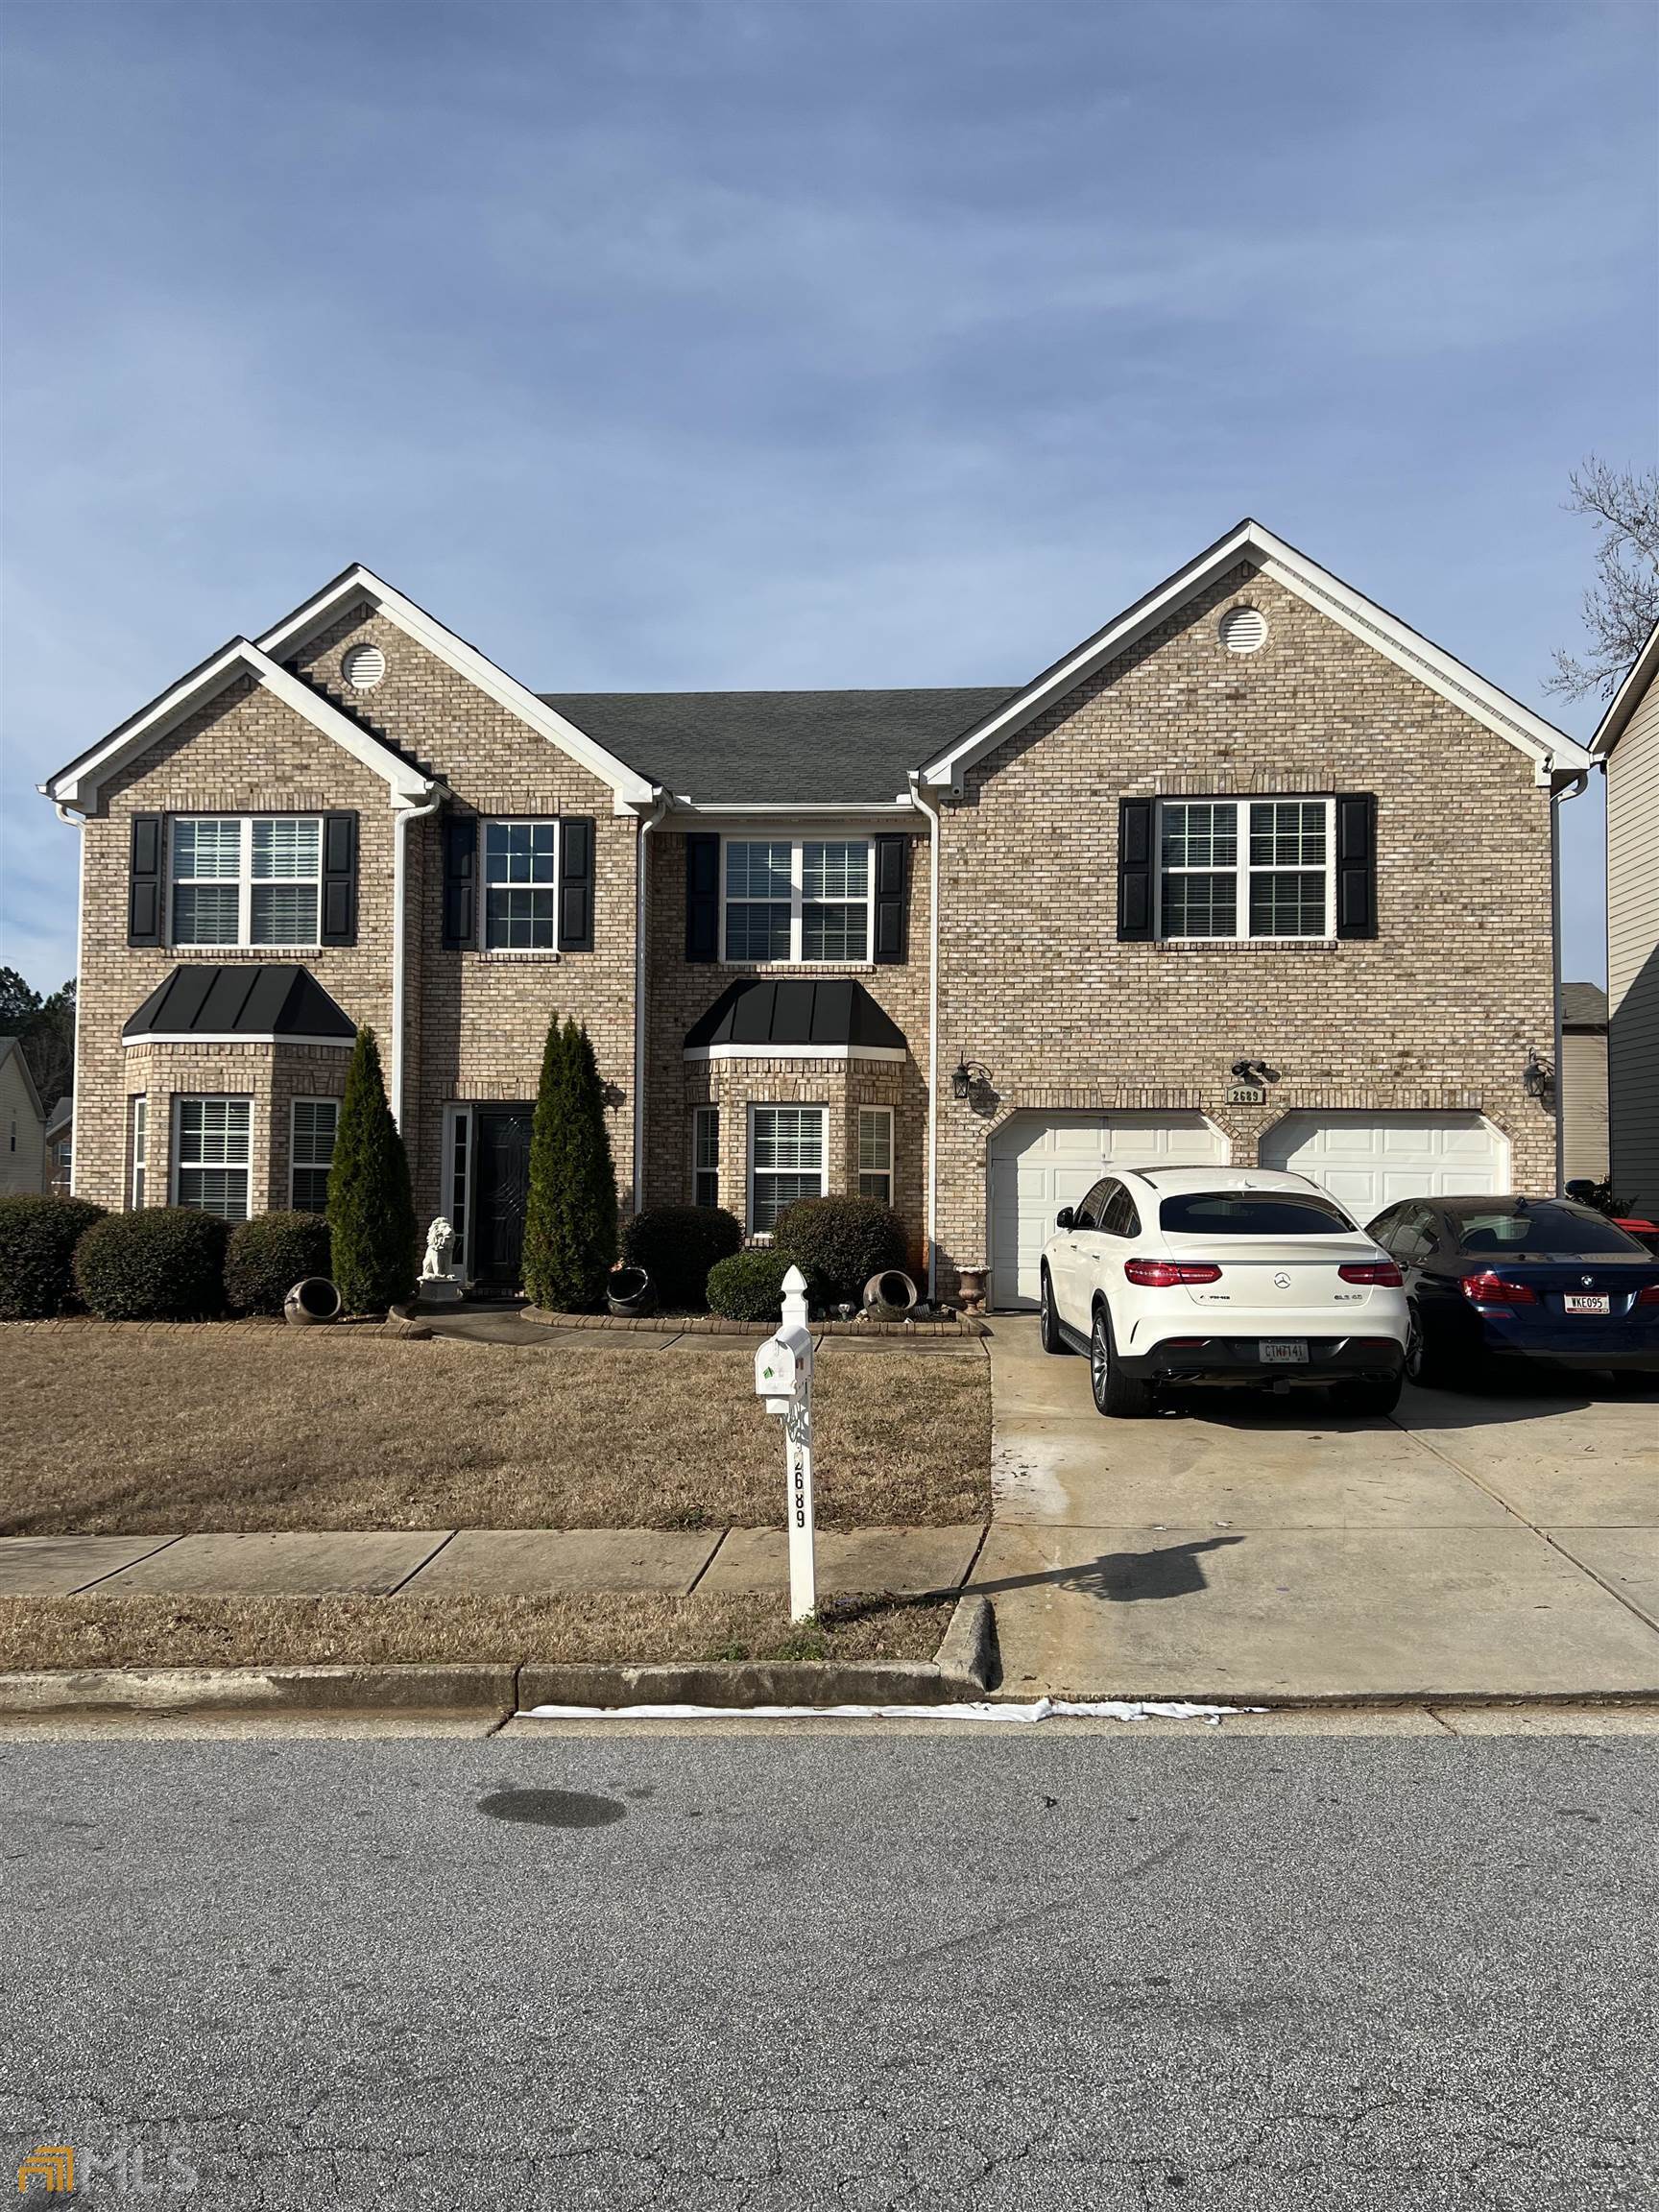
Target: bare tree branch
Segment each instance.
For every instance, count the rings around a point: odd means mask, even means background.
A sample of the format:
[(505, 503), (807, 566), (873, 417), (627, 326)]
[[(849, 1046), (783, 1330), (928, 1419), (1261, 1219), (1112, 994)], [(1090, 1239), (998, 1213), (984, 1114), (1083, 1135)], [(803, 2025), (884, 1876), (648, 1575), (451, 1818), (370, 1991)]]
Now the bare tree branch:
[(1659, 618), (1659, 470), (1618, 469), (1593, 455), (1571, 476), (1567, 511), (1589, 517), (1598, 539), (1595, 556), (1596, 582), (1581, 600), (1581, 613), (1591, 645), (1583, 659), (1559, 648), (1554, 655), (1554, 674), (1545, 682), (1549, 692), (1575, 698), (1596, 693), (1610, 697)]

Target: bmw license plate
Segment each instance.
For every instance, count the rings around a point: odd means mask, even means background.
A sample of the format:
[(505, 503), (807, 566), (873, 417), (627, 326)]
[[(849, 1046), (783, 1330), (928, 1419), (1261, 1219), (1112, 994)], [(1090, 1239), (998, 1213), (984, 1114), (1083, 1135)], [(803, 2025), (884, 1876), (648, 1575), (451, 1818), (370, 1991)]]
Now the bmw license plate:
[(1608, 1294), (1567, 1294), (1564, 1299), (1565, 1310), (1571, 1314), (1592, 1314), (1608, 1315), (1610, 1311), (1610, 1298)]
[(1304, 1364), (1308, 1362), (1308, 1346), (1306, 1340), (1288, 1339), (1268, 1339), (1260, 1341), (1260, 1354), (1262, 1364)]

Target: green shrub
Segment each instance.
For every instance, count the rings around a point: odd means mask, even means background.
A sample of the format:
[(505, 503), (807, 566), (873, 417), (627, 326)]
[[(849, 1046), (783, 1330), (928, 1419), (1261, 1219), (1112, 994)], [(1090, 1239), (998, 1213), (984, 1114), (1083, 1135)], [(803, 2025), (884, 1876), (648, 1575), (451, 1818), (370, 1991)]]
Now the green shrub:
[(791, 1258), (773, 1247), (740, 1251), (720, 1261), (710, 1269), (706, 1283), (709, 1307), (718, 1315), (738, 1321), (777, 1323), (781, 1318), (782, 1278), (794, 1262)]
[(647, 1209), (632, 1217), (623, 1228), (623, 1258), (628, 1263), (644, 1268), (656, 1286), (662, 1306), (701, 1310), (708, 1304), (707, 1287), (710, 1267), (742, 1249), (742, 1226), (732, 1214), (714, 1206), (668, 1205)]
[(228, 1306), (236, 1312), (280, 1314), (288, 1291), (304, 1277), (328, 1277), (332, 1245), (326, 1216), (307, 1212), (272, 1211), (238, 1224), (230, 1237), (223, 1274)]
[(0, 1198), (0, 1320), (50, 1318), (74, 1302), (72, 1262), (75, 1248), (84, 1232), (104, 1216), (104, 1209), (80, 1199), (28, 1194)]
[(548, 1029), (532, 1133), (523, 1253), (523, 1284), (530, 1300), (545, 1310), (577, 1311), (597, 1310), (604, 1305), (607, 1281), (617, 1258), (617, 1197), (604, 1094), (587, 1027), (553, 1020)]
[(75, 1251), (75, 1278), (83, 1300), (93, 1313), (104, 1320), (185, 1320), (214, 1317), (225, 1310), (224, 1268), (230, 1225), (213, 1214), (181, 1208), (156, 1208), (108, 1215), (86, 1230)]
[(327, 1187), (327, 1218), (331, 1237), (331, 1274), (348, 1313), (374, 1313), (415, 1296), (417, 1276), (417, 1238), (407, 1153), (387, 1101), (377, 1046), (373, 1029), (360, 1029), (348, 1070)]
[(877, 1201), (848, 1196), (828, 1196), (798, 1201), (781, 1212), (774, 1228), (774, 1247), (793, 1259), (828, 1303), (854, 1302), (862, 1305), (865, 1284), (878, 1272), (905, 1266), (907, 1252), (905, 1231), (898, 1214)]

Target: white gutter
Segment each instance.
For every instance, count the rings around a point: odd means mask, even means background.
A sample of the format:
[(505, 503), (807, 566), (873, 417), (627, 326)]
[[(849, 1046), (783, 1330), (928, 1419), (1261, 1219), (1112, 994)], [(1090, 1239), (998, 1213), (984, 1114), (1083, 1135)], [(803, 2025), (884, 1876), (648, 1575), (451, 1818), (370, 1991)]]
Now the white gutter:
[[(83, 993), (78, 980), (75, 1008), (71, 1106), (71, 1150), (70, 1195), (78, 1195), (77, 1186), (81, 1171), (81, 1149), (77, 1136), (78, 1102), (81, 1094), (80, 1067), (81, 1015)], [(80, 842), (78, 860), (77, 972), (78, 979), (85, 976), (84, 938), (85, 916), (84, 882), (85, 842), (84, 834)], [(87, 817), (75, 811), (62, 802), (54, 800), (55, 811), (59, 820), (84, 832)], [(124, 1190), (123, 1206), (129, 1202), (132, 1191)], [(126, 1132), (124, 1128), (122, 1142), (125, 1162)], [(122, 1180), (126, 1183), (125, 1166)]]
[(643, 1211), (645, 1112), (645, 1076), (647, 1039), (647, 934), (649, 911), (647, 878), (647, 838), (671, 805), (668, 793), (660, 786), (655, 787), (651, 813), (640, 818), (637, 843), (634, 1095), (633, 1099), (634, 1213)]
[(1558, 1196), (1564, 1189), (1565, 1142), (1563, 1109), (1564, 1077), (1563, 1063), (1562, 936), (1561, 918), (1559, 807), (1563, 800), (1579, 796), (1588, 785), (1589, 771), (1577, 771), (1567, 788), (1551, 792), (1551, 902), (1553, 1000), (1552, 1011), (1552, 1095), (1555, 1151), (1554, 1191)]
[(910, 775), (910, 797), (929, 818), (930, 890), (929, 912), (929, 1022), (927, 1152), (926, 1183), (927, 1296), (930, 1307), (937, 1298), (937, 1139), (939, 986), (938, 962), (941, 808), (928, 801), (922, 787), (920, 771)]
[(409, 822), (432, 816), (442, 804), (442, 793), (435, 793), (426, 804), (395, 809), (393, 946), (390, 1106), (393, 1118), (401, 1134), (403, 1125), (406, 940), (405, 901), (407, 830)]

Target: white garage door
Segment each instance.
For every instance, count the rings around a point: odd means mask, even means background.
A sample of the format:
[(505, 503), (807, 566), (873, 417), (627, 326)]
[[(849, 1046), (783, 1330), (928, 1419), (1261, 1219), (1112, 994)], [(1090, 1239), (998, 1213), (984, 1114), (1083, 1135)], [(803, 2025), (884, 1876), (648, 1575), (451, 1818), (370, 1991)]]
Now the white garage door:
[(992, 1299), (998, 1308), (1032, 1307), (1038, 1302), (1041, 1254), (1060, 1207), (1075, 1204), (1110, 1166), (1195, 1165), (1225, 1163), (1229, 1154), (1225, 1136), (1199, 1114), (1069, 1116), (1017, 1115), (992, 1140), (989, 1164), (990, 1185)]
[(1262, 1137), (1261, 1164), (1304, 1174), (1323, 1185), (1363, 1225), (1386, 1205), (1413, 1196), (1504, 1192), (1510, 1189), (1508, 1148), (1501, 1135), (1479, 1115), (1413, 1113), (1349, 1114), (1306, 1112), (1289, 1115)]

